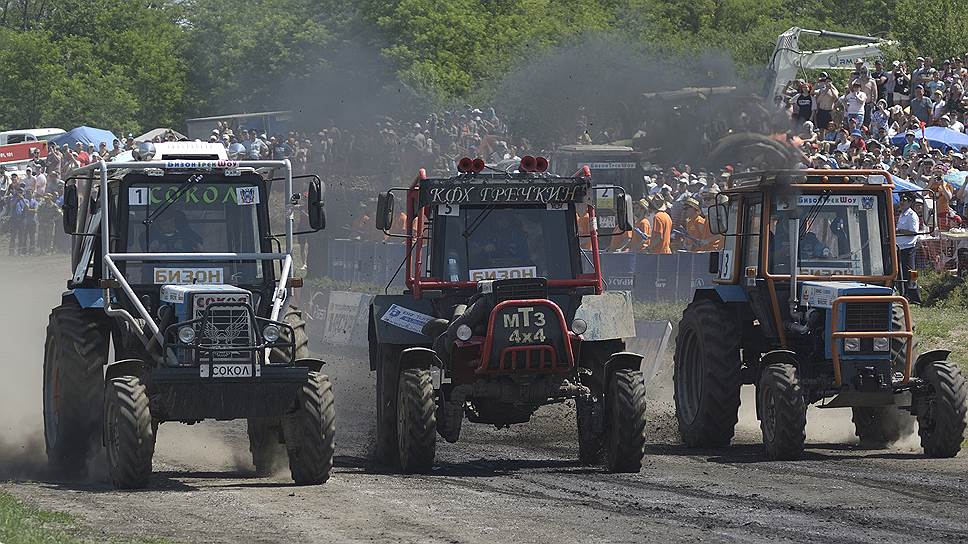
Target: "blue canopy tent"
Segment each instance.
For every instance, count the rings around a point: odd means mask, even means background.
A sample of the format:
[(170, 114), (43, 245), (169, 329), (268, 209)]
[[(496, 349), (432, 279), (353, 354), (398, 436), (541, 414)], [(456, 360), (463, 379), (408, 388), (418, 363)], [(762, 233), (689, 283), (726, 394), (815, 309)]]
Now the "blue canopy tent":
[(896, 205), (899, 201), (899, 193), (913, 191), (922, 191), (923, 188), (905, 179), (896, 176), (892, 176), (894, 185), (893, 194), (893, 200)]
[[(959, 132), (949, 128), (933, 126), (924, 129), (924, 137), (932, 147), (946, 152), (950, 149), (958, 151), (963, 147), (968, 147), (968, 135)], [(902, 132), (891, 138), (891, 144), (897, 147), (903, 147), (906, 142), (906, 134)], [(920, 140), (922, 135), (920, 130), (914, 130), (916, 140)]]
[(97, 149), (102, 142), (110, 149), (116, 136), (109, 131), (91, 127), (81, 126), (50, 140), (54, 143), (59, 146), (66, 144), (72, 148), (79, 141), (83, 146), (92, 145)]
[(956, 188), (961, 188), (965, 183), (968, 176), (968, 171), (954, 171), (943, 176), (945, 182), (951, 185)]

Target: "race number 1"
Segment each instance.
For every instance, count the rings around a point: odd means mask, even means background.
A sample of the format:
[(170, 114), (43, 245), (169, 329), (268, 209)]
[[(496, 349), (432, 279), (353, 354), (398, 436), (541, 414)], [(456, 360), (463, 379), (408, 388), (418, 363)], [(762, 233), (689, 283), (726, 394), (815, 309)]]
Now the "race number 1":
[(439, 204), (438, 206), (437, 215), (442, 216), (459, 216), (459, 205), (455, 204)]
[(129, 190), (128, 206), (144, 206), (148, 205), (149, 191), (148, 187), (131, 187)]

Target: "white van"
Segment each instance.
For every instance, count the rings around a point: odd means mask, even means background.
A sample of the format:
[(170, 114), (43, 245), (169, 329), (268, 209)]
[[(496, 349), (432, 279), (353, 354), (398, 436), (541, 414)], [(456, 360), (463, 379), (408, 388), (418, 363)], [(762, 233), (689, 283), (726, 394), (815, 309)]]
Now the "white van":
[(65, 133), (65, 130), (57, 128), (38, 128), (34, 129), (20, 129), (0, 132), (0, 145), (12, 144), (33, 141), (46, 141)]

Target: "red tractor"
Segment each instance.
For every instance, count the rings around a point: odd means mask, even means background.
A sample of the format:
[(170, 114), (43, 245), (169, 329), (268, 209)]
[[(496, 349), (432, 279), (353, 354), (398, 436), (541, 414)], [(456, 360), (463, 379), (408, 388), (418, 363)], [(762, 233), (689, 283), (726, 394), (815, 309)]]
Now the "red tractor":
[[(528, 157), (505, 170), (489, 167), (481, 160), (461, 159), (455, 177), (427, 178), (423, 169), (410, 188), (392, 189), (379, 197), (376, 228), (406, 240), (406, 292), (373, 297), (369, 318), (370, 367), (377, 373), (377, 453), (379, 460), (408, 472), (426, 472), (433, 467), (437, 433), (450, 443), (458, 440), (463, 420), (502, 427), (527, 422), (539, 407), (572, 399), (576, 404), (580, 460), (591, 465), (603, 457), (610, 472), (639, 471), (645, 443), (645, 388), (640, 355), (626, 352), (623, 338), (634, 335), (630, 304), (623, 292), (604, 293), (598, 253), (597, 225), (588, 167), (571, 177), (549, 175), (547, 159)], [(628, 232), (632, 227), (630, 198), (621, 187), (614, 187), (609, 206), (618, 209), (615, 232)], [(394, 214), (394, 192), (406, 193), (406, 214)], [(583, 239), (592, 251), (582, 251)]]

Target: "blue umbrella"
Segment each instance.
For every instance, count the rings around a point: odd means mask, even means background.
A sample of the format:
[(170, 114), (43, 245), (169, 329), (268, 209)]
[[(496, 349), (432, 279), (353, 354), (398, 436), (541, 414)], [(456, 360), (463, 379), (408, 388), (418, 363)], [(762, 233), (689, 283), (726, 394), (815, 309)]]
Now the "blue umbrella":
[(85, 126), (81, 126), (50, 140), (54, 143), (59, 146), (66, 144), (72, 148), (78, 142), (85, 146), (92, 145), (97, 149), (102, 142), (106, 144), (109, 149), (111, 148), (115, 135), (109, 131)]
[(955, 171), (947, 174), (943, 177), (944, 181), (949, 184), (957, 188), (961, 188), (965, 183), (967, 177), (968, 179), (968, 171)]
[(892, 176), (894, 185), (893, 194), (893, 200), (896, 205), (899, 201), (899, 193), (904, 192), (919, 191), (923, 190), (923, 188), (905, 179), (896, 176)]
[[(956, 151), (964, 147), (968, 147), (968, 135), (959, 132), (949, 128), (933, 126), (924, 129), (924, 137), (932, 147), (947, 152), (950, 148)], [(905, 133), (899, 133), (890, 140), (892, 145), (899, 147), (903, 147), (906, 143)], [(921, 141), (922, 135), (920, 130), (913, 130), (917, 141)]]

